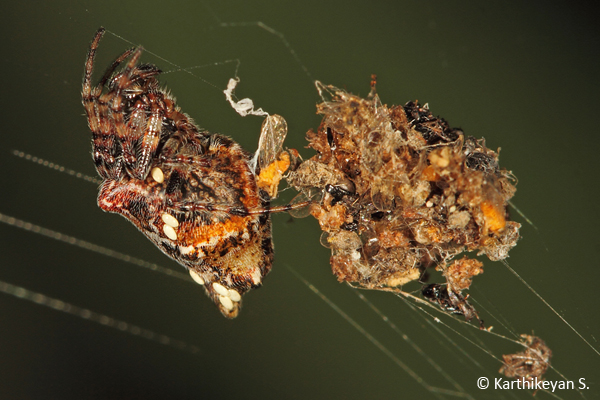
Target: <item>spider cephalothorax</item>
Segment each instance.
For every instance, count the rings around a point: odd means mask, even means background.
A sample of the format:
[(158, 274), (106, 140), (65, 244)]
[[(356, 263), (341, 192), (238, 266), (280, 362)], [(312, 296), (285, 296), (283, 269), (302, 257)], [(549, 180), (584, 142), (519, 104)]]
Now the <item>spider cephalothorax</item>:
[[(82, 96), (93, 138), (93, 158), (98, 172), (103, 179), (97, 203), (103, 210), (120, 214), (129, 220), (166, 254), (187, 268), (194, 279), (204, 285), (205, 290), (226, 317), (233, 318), (239, 313), (242, 295), (252, 288), (257, 288), (271, 268), (273, 256), (269, 202), (269, 196), (257, 186), (257, 178), (250, 155), (231, 139), (221, 135), (200, 131), (190, 118), (180, 110), (172, 96), (158, 85), (157, 77), (161, 71), (154, 65), (138, 64), (143, 48), (126, 50), (109, 68), (97, 86), (90, 84), (96, 50), (104, 31), (101, 27), (92, 41), (85, 67)], [(129, 58), (127, 65), (116, 73), (117, 67)]]

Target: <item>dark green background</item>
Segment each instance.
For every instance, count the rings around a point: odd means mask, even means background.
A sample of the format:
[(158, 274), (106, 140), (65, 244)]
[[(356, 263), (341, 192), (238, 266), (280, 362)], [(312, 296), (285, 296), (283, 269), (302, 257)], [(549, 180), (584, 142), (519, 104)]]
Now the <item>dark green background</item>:
[[(510, 264), (591, 343), (599, 349), (598, 173), (599, 41), (596, 12), (567, 3), (406, 1), (399, 2), (243, 1), (177, 2), (47, 2), (19, 1), (1, 5), (2, 56), (0, 212), (181, 271), (121, 217), (102, 213), (96, 206), (94, 185), (12, 157), (10, 149), (18, 149), (94, 176), (89, 133), (79, 97), (85, 55), (94, 31), (101, 26), (185, 68), (240, 58), (238, 97), (251, 97), (260, 108), (285, 116), (290, 128), (287, 145), (303, 150), (305, 132), (320, 122), (314, 111), (318, 98), (307, 76), (277, 37), (255, 27), (218, 29), (217, 18), (225, 22), (261, 21), (284, 34), (314, 78), (362, 95), (368, 94), (370, 74), (377, 73), (381, 101), (391, 105), (417, 99), (470, 135), (486, 138), (490, 148), (502, 147), (501, 164), (520, 178), (515, 202), (540, 229), (524, 225), (520, 243), (511, 253)], [(450, 384), (359, 300), (353, 290), (336, 282), (329, 269), (329, 251), (319, 245), (319, 228), (313, 219), (295, 220), (280, 214), (274, 217), (275, 265), (263, 288), (248, 295), (240, 318), (226, 321), (196, 286), (5, 225), (0, 225), (0, 279), (200, 346), (198, 357), (0, 293), (0, 397), (13, 399), (150, 398), (434, 398), (291, 273), (288, 266), (304, 276), (432, 386), (452, 389)], [(476, 279), (471, 295), (489, 311), (480, 310), (483, 318), (501, 333), (508, 334), (489, 314), (502, 318), (516, 333), (536, 332), (554, 351), (553, 365), (570, 379), (587, 378), (586, 398), (600, 398), (600, 358), (499, 263), (487, 262), (484, 274)], [(500, 363), (441, 326), (478, 364), (464, 356), (429, 326), (400, 299), (385, 293), (364, 293), (474, 398), (529, 398), (529, 392), (479, 391), (474, 384), (478, 376), (496, 377)], [(250, 151), (256, 148), (261, 120), (237, 117), (220, 92), (234, 72), (233, 63), (193, 71), (215, 87), (181, 71), (163, 76), (183, 108), (204, 128), (232, 136)], [(517, 351), (517, 345), (459, 326), (471, 340), (480, 341), (496, 355)], [(101, 45), (97, 65), (101, 68), (130, 45), (108, 33)], [(144, 60), (172, 70), (166, 62), (146, 53)], [(560, 392), (562, 398), (579, 398), (578, 392)]]

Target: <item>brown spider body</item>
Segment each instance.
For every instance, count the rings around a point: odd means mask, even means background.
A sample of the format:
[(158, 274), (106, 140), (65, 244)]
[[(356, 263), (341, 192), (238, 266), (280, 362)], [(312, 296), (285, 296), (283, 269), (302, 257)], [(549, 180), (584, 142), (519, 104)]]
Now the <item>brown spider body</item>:
[[(167, 255), (188, 269), (195, 280), (203, 285), (207, 293), (227, 318), (236, 317), (241, 306), (241, 296), (252, 288), (257, 288), (271, 268), (273, 259), (269, 196), (258, 188), (249, 153), (232, 140), (224, 136), (200, 131), (189, 117), (182, 112), (171, 95), (159, 87), (156, 77), (161, 71), (154, 65), (137, 65), (142, 49), (128, 50), (115, 60), (97, 86), (91, 86), (91, 79), (95, 52), (104, 31), (101, 27), (92, 42), (86, 64), (82, 95), (93, 139), (93, 158), (98, 172), (103, 179), (97, 203), (103, 210), (120, 214), (130, 221)], [(115, 74), (115, 69), (130, 56), (129, 61), (122, 71)]]
[(525, 348), (524, 351), (502, 356), (503, 360), (503, 365), (499, 371), (507, 377), (530, 382), (535, 382), (543, 379), (542, 377), (546, 372), (550, 366), (550, 360), (552, 356), (552, 351), (543, 340), (538, 337), (525, 334), (521, 334), (521, 341)]

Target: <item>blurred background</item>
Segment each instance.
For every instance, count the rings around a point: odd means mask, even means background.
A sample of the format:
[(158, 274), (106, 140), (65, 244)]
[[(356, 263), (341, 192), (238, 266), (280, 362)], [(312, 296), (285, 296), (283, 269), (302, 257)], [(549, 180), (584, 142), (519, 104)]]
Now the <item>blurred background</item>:
[[(177, 97), (179, 105), (204, 129), (229, 135), (251, 151), (255, 151), (262, 121), (257, 117), (240, 118), (225, 101), (222, 91), (237, 69), (233, 59), (240, 59), (238, 97), (252, 97), (256, 106), (285, 117), (290, 128), (286, 144), (311, 157), (303, 139), (308, 128), (317, 129), (320, 119), (314, 112), (318, 99), (312, 78), (367, 96), (371, 73), (378, 76), (378, 94), (388, 106), (417, 99), (470, 136), (485, 137), (490, 148), (502, 147), (500, 163), (519, 178), (515, 203), (537, 227), (537, 231), (514, 212), (514, 219), (523, 223), (522, 238), (508, 260), (511, 266), (597, 350), (599, 326), (598, 180), (599, 36), (596, 11), (564, 2), (463, 3), (436, 1), (355, 2), (339, 1), (249, 1), (149, 2), (9, 2), (1, 6), (2, 144), (0, 148), (0, 212), (181, 272), (182, 268), (162, 254), (124, 218), (103, 213), (97, 206), (95, 185), (15, 157), (10, 151), (16, 149), (93, 176), (89, 132), (80, 99), (83, 66), (89, 42), (99, 25), (110, 31), (100, 45), (95, 80), (114, 57), (133, 44), (146, 47), (143, 59), (171, 72), (160, 78)], [(337, 282), (330, 271), (328, 250), (319, 244), (320, 229), (313, 218), (293, 220), (287, 215), (273, 216), (276, 261), (264, 287), (245, 296), (242, 314), (233, 321), (225, 320), (196, 285), (0, 223), (0, 280), (163, 334), (199, 347), (195, 355), (0, 293), (0, 397), (14, 399), (303, 398), (424, 398), (447, 397), (430, 387), (456, 391), (471, 398), (527, 398), (532, 392), (476, 389), (477, 376), (497, 377), (501, 363), (444, 326), (428, 324), (433, 319), (390, 294), (360, 291), (450, 377), (449, 381), (358, 297), (357, 291)], [(553, 351), (552, 365), (570, 380), (586, 379), (589, 390), (559, 392), (560, 398), (600, 398), (600, 357), (500, 263), (485, 261), (485, 273), (475, 279), (471, 292), (483, 319), (503, 335), (535, 332)], [(450, 320), (451, 326), (498, 357), (521, 350), (515, 344)], [(297, 278), (290, 268), (309, 281), (415, 374), (416, 380)], [(222, 27), (218, 24), (260, 21), (283, 35), (301, 63), (279, 37), (255, 25)], [(175, 67), (196, 67), (191, 75)], [(546, 379), (561, 379), (554, 371)], [(294, 195), (288, 190), (281, 201)]]

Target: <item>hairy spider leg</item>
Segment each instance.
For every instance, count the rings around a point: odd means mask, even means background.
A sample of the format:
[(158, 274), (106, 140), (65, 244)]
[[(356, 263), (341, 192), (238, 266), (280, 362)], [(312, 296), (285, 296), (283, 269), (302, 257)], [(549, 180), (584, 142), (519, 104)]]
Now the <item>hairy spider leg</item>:
[(130, 48), (123, 53), (113, 61), (113, 62), (106, 70), (103, 76), (95, 88), (94, 95), (98, 97), (101, 93), (102, 89), (106, 84), (111, 77), (118, 66), (127, 58), (132, 54), (135, 48)]
[(286, 212), (306, 207), (313, 203), (310, 201), (304, 201), (304, 202), (293, 204), (288, 204), (277, 206), (262, 208), (258, 208), (246, 209), (242, 207), (234, 207), (204, 203), (206, 204), (196, 203), (182, 206), (181, 208), (187, 211), (213, 211), (222, 212), (233, 215), (240, 216), (259, 215)]

